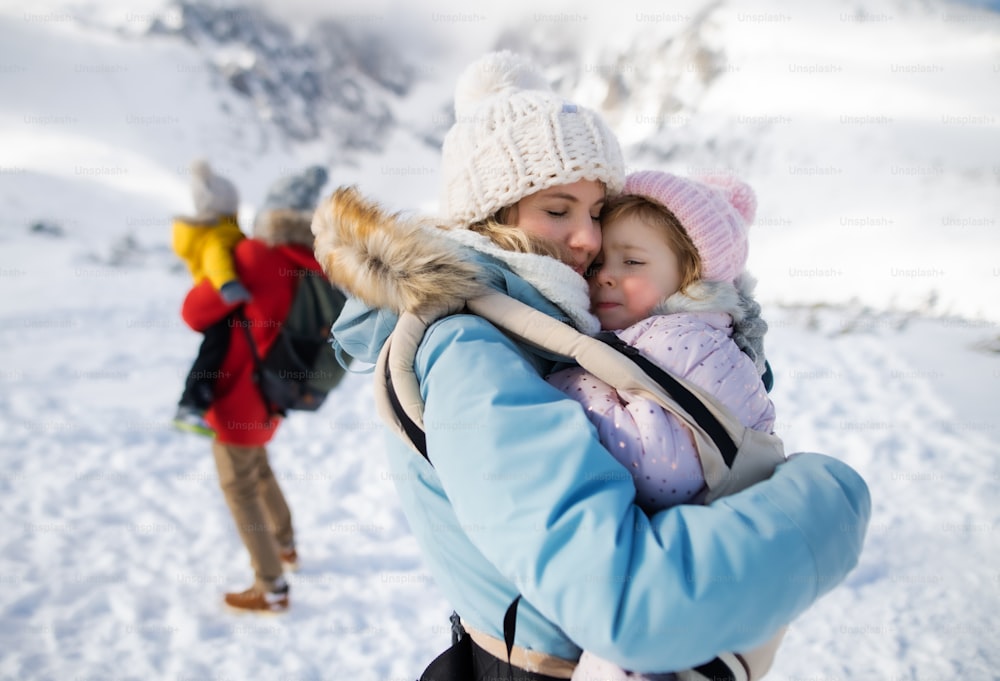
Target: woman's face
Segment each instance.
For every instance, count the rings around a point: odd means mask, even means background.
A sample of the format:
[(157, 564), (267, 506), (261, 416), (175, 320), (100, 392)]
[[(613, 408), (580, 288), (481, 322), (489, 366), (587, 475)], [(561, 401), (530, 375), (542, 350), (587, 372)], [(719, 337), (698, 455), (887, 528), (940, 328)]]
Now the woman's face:
[(526, 232), (556, 244), (564, 251), (563, 261), (582, 276), (589, 264), (600, 250), (601, 244), (600, 212), (605, 200), (605, 187), (600, 181), (582, 180), (574, 183), (549, 188), (523, 198), (513, 208), (510, 223)]

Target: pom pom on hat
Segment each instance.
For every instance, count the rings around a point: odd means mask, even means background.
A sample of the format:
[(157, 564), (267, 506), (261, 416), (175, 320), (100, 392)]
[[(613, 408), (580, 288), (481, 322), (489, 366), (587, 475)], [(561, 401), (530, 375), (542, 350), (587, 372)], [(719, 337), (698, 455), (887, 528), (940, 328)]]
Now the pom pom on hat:
[(522, 198), (551, 187), (587, 180), (602, 181), (611, 195), (618, 194), (624, 182), (624, 163), (618, 141), (598, 114), (584, 107), (569, 103), (552, 91), (537, 69), (528, 60), (508, 51), (487, 54), (466, 68), (457, 81), (455, 97), (456, 121), (445, 137), (442, 152), (443, 189), (441, 203), (443, 215), (450, 226), (465, 227), (490, 217), (502, 208), (516, 204)]
[(236, 187), (227, 179), (215, 173), (207, 162), (201, 158), (192, 162), (190, 169), (191, 175), (191, 189), (197, 217), (205, 219), (215, 219), (222, 215), (236, 215), (238, 211), (239, 197)]
[(491, 97), (502, 94), (510, 94), (517, 90), (537, 90), (550, 92), (551, 88), (532, 63), (511, 51), (502, 51), (489, 54), (467, 67), (459, 77), (455, 90), (455, 113), (457, 118), (462, 118), (472, 115), (476, 108)]
[(675, 216), (694, 243), (702, 262), (702, 278), (707, 281), (719, 281), (732, 282), (743, 273), (748, 257), (748, 231), (756, 211), (756, 196), (750, 186), (734, 177), (710, 177), (697, 181), (658, 171), (643, 171), (628, 175), (622, 194), (639, 196), (665, 207)]
[(718, 176), (702, 177), (701, 181), (719, 189), (730, 203), (742, 217), (748, 226), (754, 221), (757, 207), (757, 201), (756, 194), (750, 186), (732, 175), (727, 176)]

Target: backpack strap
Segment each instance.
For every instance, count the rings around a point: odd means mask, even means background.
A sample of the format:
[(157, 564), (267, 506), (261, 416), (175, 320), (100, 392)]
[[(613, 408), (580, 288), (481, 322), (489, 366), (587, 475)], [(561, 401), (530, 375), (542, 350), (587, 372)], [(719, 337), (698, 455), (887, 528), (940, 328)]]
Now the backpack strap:
[(259, 395), (269, 413), (278, 414), (284, 416), (284, 412), (273, 405), (265, 393), (261, 384), (263, 371), (262, 360), (251, 332), (249, 323), (242, 311), (244, 306), (240, 305), (233, 314), (236, 323), (243, 329), (253, 361), (253, 366), (252, 379)]

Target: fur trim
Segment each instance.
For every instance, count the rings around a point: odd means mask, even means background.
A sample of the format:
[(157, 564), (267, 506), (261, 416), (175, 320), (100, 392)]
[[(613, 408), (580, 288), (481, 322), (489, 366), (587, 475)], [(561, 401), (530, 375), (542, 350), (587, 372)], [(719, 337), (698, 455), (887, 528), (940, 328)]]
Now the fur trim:
[(741, 301), (740, 293), (732, 283), (724, 282), (712, 282), (701, 280), (689, 286), (685, 292), (677, 292), (670, 296), (654, 309), (653, 314), (695, 313), (700, 312), (719, 312), (729, 314), (735, 322), (741, 321), (745, 315), (745, 311)]
[(734, 283), (739, 293), (746, 298), (753, 298), (753, 297), (758, 281), (752, 274), (744, 270), (735, 280)]
[(753, 296), (757, 281), (752, 275), (745, 271), (736, 279), (735, 284), (739, 294), (743, 315), (743, 319), (737, 319), (734, 325), (733, 339), (743, 352), (747, 354), (754, 362), (759, 372), (763, 375), (766, 369), (766, 360), (764, 348), (764, 337), (768, 330), (768, 325), (761, 316), (761, 307)]
[(653, 314), (692, 313), (702, 312), (725, 313), (730, 315), (733, 321), (732, 339), (743, 352), (748, 355), (762, 376), (766, 368), (763, 339), (768, 329), (766, 322), (760, 317), (761, 307), (752, 296), (757, 282), (753, 276), (744, 271), (734, 283), (699, 281), (689, 286), (686, 293), (675, 293), (656, 307)]
[(314, 239), (311, 229), (311, 216), (309, 212), (286, 209), (275, 209), (266, 211), (260, 214), (253, 227), (253, 236), (271, 246), (290, 244), (297, 244), (313, 248)]
[(331, 282), (372, 307), (387, 308), (397, 313), (405, 311), (432, 318), (460, 308), (468, 298), (485, 288), (480, 279), (482, 270), (470, 260), (461, 245), (443, 236), (438, 229), (416, 220), (409, 220), (385, 213), (377, 204), (364, 198), (354, 187), (341, 187), (317, 209), (312, 222), (312, 231), (315, 236), (315, 254)]

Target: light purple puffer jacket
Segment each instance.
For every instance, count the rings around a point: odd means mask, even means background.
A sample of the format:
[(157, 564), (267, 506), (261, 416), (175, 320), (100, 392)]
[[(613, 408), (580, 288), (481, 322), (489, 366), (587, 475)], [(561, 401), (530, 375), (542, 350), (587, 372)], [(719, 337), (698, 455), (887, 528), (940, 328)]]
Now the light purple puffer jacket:
[[(638, 503), (647, 513), (692, 500), (704, 486), (702, 470), (690, 433), (678, 420), (653, 402), (618, 391), (578, 367), (553, 373), (546, 380), (583, 404), (604, 445), (631, 473), (635, 481)], [(727, 312), (680, 312), (652, 316), (615, 334), (662, 368), (701, 387), (714, 396), (746, 426), (760, 431), (773, 432), (775, 411), (753, 362), (732, 340), (733, 318)]]

